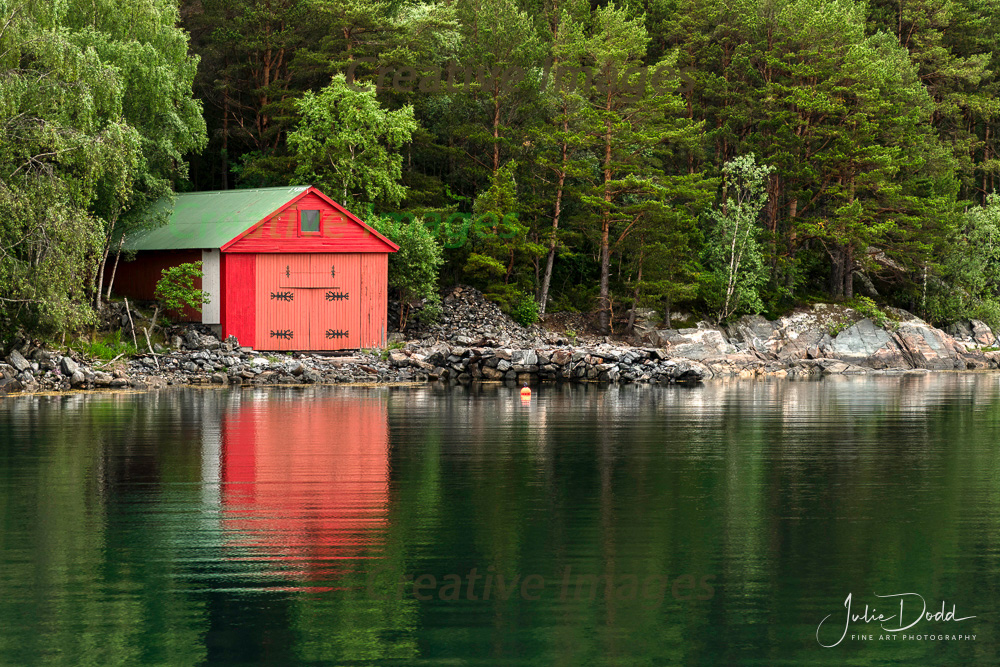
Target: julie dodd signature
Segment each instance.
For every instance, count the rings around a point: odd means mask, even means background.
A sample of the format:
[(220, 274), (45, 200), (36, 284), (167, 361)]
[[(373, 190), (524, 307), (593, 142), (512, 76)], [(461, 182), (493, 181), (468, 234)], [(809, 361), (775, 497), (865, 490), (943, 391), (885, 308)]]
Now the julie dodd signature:
[[(822, 620), (817, 628), (816, 637), (821, 646), (829, 648), (839, 645), (847, 636), (851, 623), (861, 622), (866, 624), (878, 621), (885, 633), (902, 633), (914, 628), (923, 621), (948, 622), (960, 622), (975, 618), (975, 616), (957, 617), (956, 605), (953, 604), (950, 611), (946, 611), (946, 603), (942, 600), (940, 611), (928, 611), (925, 599), (919, 593), (901, 593), (886, 595), (876, 595), (876, 597), (888, 599), (893, 608), (898, 600), (898, 613), (887, 614), (865, 604), (864, 613), (857, 613), (852, 610), (852, 594), (848, 593), (844, 603), (846, 615), (840, 613), (840, 627), (836, 619), (830, 620), (835, 614), (829, 614)], [(824, 643), (820, 633), (825, 624), (828, 629), (822, 635), (828, 640), (839, 630), (841, 635), (834, 643)], [(861, 639), (874, 639), (872, 635), (857, 635)], [(961, 636), (943, 635), (939, 638), (957, 638)], [(974, 639), (974, 635), (962, 636)]]

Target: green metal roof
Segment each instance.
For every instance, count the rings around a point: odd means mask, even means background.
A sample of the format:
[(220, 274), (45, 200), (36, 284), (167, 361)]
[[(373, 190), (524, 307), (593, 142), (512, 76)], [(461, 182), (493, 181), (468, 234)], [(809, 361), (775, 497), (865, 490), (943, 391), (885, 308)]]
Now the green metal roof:
[(128, 250), (162, 250), (204, 248), (219, 248), (282, 207), (303, 192), (310, 186), (284, 187), (186, 193), (177, 194), (172, 202), (168, 199), (160, 200), (153, 208), (153, 214), (170, 213), (169, 221), (164, 225), (137, 233), (127, 238), (124, 245)]

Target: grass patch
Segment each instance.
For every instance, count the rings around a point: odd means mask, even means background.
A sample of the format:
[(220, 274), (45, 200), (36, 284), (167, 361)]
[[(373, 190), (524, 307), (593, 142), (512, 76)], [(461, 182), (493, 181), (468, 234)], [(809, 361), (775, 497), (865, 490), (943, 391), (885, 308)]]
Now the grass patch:
[(138, 350), (132, 342), (122, 341), (122, 333), (120, 329), (108, 334), (97, 334), (93, 340), (85, 339), (78, 339), (69, 344), (69, 348), (88, 358), (106, 360), (111, 360), (119, 356), (134, 356), (138, 354)]

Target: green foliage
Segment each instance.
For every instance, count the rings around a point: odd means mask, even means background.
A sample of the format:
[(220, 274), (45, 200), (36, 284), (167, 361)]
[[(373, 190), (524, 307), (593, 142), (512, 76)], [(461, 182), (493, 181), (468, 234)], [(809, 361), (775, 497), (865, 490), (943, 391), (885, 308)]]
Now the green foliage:
[(71, 330), (93, 322), (100, 270), (112, 241), (147, 222), (146, 207), (171, 189), (172, 181), (185, 176), (183, 155), (204, 145), (205, 129), (200, 103), (190, 93), (198, 59), (188, 53), (187, 34), (176, 27), (179, 12), (173, 0), (157, 0), (136, 4), (115, 0), (45, 3), (23, 1), (0, 2), (0, 165), (0, 303), (0, 336), (21, 328), (40, 333)]
[(157, 283), (153, 294), (167, 312), (177, 312), (189, 307), (200, 312), (203, 304), (210, 303), (210, 297), (206, 292), (193, 286), (195, 279), (202, 277), (202, 261), (190, 263), (185, 263), (162, 270), (162, 276)]
[(860, 315), (873, 321), (877, 326), (882, 327), (891, 326), (898, 322), (898, 320), (885, 312), (870, 298), (865, 296), (856, 296), (848, 305)]
[(513, 320), (523, 326), (530, 326), (538, 321), (539, 313), (539, 304), (531, 297), (525, 294), (513, 307), (510, 314)]
[(958, 320), (979, 319), (994, 327), (1000, 326), (1000, 196), (993, 194), (988, 198), (985, 206), (970, 208), (945, 247), (940, 277), (929, 282), (927, 310), (932, 320), (940, 322), (953, 322)]
[(400, 316), (399, 329), (403, 329), (412, 303), (420, 299), (427, 300), (421, 313), (424, 320), (432, 320), (439, 311), (440, 298), (437, 288), (438, 272), (443, 262), (441, 246), (420, 218), (416, 218), (405, 222), (388, 217), (377, 217), (370, 220), (371, 226), (399, 246), (399, 250), (389, 256), (388, 282), (390, 287), (396, 290), (400, 301)]
[[(987, 197), (1000, 185), (1000, 54), (996, 1), (791, 0), (525, 3), (512, 0), (458, 0), (452, 3), (402, 3), (391, 0), (201, 0), (197, 2), (108, 0), (0, 1), (0, 337), (21, 330), (53, 332), (92, 324), (106, 259), (121, 239), (150, 224), (148, 204), (171, 190), (314, 183), (351, 207), (476, 216), (437, 226), (445, 251), (439, 279), (473, 284), (514, 305), (511, 293), (531, 294), (544, 308), (599, 309), (602, 327), (633, 304), (670, 312), (680, 306), (724, 318), (758, 310), (772, 316), (806, 299), (851, 301), (857, 279), (882, 302), (907, 308), (937, 322), (968, 318), (1000, 321), (1000, 291), (994, 272)], [(728, 190), (718, 211), (709, 213), (725, 164), (750, 153), (776, 169), (765, 177), (766, 203), (740, 253), (725, 245)], [(206, 145), (206, 124), (210, 145), (186, 184), (185, 158)], [(364, 86), (347, 86), (347, 70)]]
[(471, 253), (468, 258), (464, 270), (465, 275), (475, 283), (488, 285), (495, 281), (502, 279), (506, 272), (504, 265), (497, 259), (477, 253)]
[(727, 163), (723, 169), (724, 178), (723, 201), (721, 208), (713, 210), (711, 216), (715, 223), (706, 248), (706, 262), (712, 271), (705, 277), (706, 299), (714, 308), (718, 322), (745, 312), (758, 313), (763, 307), (759, 292), (767, 279), (762, 250), (759, 240), (760, 230), (758, 219), (767, 199), (766, 181), (773, 168), (756, 164), (753, 154), (737, 158)]
[(139, 354), (134, 343), (121, 340), (123, 330), (117, 329), (110, 334), (92, 341), (84, 338), (79, 339), (70, 344), (70, 348), (79, 352), (90, 359), (101, 359), (109, 361), (123, 355), (129, 357)]
[(513, 285), (499, 283), (492, 286), (483, 293), (486, 298), (498, 304), (503, 312), (507, 313), (516, 322), (524, 326), (529, 326), (539, 320), (539, 307), (537, 301), (530, 295)]
[(344, 75), (335, 75), (331, 83), (316, 94), (308, 91), (295, 105), (303, 119), (288, 137), (288, 144), (297, 162), (295, 177), (299, 183), (316, 185), (339, 197), (346, 207), (361, 202), (395, 205), (404, 197), (406, 188), (399, 183), (402, 172), (402, 157), (397, 151), (410, 140), (417, 126), (410, 106), (394, 111), (387, 111), (377, 101), (374, 89), (357, 89), (347, 84)]
[(382, 361), (386, 361), (389, 357), (390, 352), (393, 350), (402, 349), (405, 345), (401, 342), (398, 341), (389, 343), (387, 347), (378, 352), (379, 357)]

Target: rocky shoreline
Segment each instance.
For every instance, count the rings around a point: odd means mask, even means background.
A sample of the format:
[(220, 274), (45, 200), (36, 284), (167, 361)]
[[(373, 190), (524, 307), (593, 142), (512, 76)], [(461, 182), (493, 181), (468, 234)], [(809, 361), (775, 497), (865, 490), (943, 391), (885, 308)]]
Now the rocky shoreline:
[(389, 350), (356, 351), (345, 357), (325, 354), (258, 352), (242, 346), (233, 338), (223, 341), (194, 326), (175, 339), (172, 350), (109, 361), (88, 360), (28, 343), (12, 351), (0, 366), (0, 393), (26, 393), (94, 389), (158, 389), (171, 386), (254, 386), (271, 385), (498, 381), (535, 383), (541, 381), (624, 383), (693, 383), (721, 377), (805, 377), (836, 374), (855, 375), (1000, 368), (996, 334), (981, 322), (962, 323), (944, 332), (903, 311), (890, 311), (893, 320), (878, 324), (847, 308), (819, 304), (772, 322), (758, 316), (745, 317), (723, 328), (703, 323), (685, 329), (658, 329), (642, 318), (628, 340), (604, 338), (581, 339), (537, 327), (519, 327), (473, 289), (457, 287), (445, 299), (442, 323), (391, 335)]

